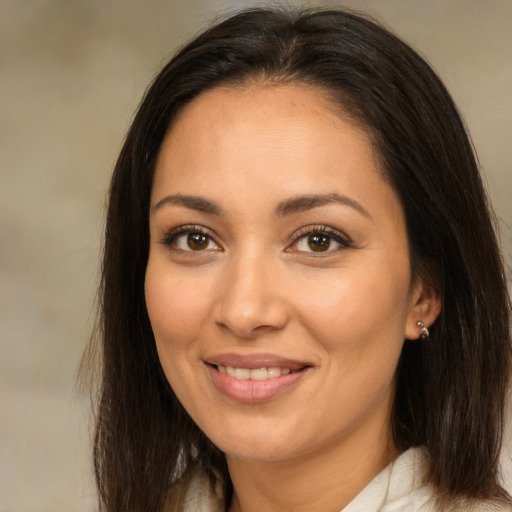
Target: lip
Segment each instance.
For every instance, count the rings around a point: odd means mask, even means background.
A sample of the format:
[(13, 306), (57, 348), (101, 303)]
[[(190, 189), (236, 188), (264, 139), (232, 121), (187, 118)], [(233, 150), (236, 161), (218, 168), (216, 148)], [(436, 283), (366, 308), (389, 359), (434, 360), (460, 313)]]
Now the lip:
[(311, 364), (305, 361), (295, 360), (268, 353), (245, 355), (233, 353), (226, 353), (213, 356), (204, 360), (208, 364), (218, 366), (228, 366), (240, 368), (254, 369), (264, 367), (273, 367), (288, 368), (293, 371), (297, 371), (309, 366), (311, 366)]
[[(205, 360), (205, 364), (215, 388), (227, 397), (243, 404), (255, 404), (269, 401), (278, 397), (298, 385), (301, 380), (311, 371), (311, 364), (270, 354), (263, 354), (243, 355), (231, 353), (214, 356)], [(264, 380), (239, 380), (217, 370), (217, 365), (253, 369), (264, 367), (272, 367), (289, 368), (293, 372)]]

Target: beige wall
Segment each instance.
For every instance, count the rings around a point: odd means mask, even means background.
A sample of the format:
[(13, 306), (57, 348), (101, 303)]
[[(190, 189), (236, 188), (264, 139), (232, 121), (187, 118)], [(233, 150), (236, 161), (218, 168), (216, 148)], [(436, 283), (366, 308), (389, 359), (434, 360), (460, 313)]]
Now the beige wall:
[[(0, 0), (0, 242), (0, 512), (90, 511), (95, 509), (88, 454), (87, 400), (73, 389), (79, 357), (90, 333), (105, 193), (109, 175), (131, 115), (149, 79), (179, 42), (192, 35), (221, 9), (250, 3), (199, 0), (158, 2), (71, 0)], [(509, 227), (503, 231), (510, 265), (512, 250), (512, 203), (509, 198), (512, 188), (512, 67), (512, 3), (508, 0), (367, 0), (342, 3), (374, 14), (421, 51), (436, 68), (452, 92), (470, 127), (498, 214)]]

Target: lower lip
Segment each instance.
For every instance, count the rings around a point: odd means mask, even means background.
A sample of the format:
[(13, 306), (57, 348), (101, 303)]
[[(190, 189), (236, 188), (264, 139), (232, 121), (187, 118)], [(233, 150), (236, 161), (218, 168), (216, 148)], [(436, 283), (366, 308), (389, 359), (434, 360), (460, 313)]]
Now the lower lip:
[(304, 377), (308, 370), (307, 367), (301, 370), (277, 377), (263, 380), (239, 380), (226, 374), (219, 372), (215, 366), (207, 365), (214, 386), (225, 395), (232, 399), (242, 403), (251, 404), (259, 403), (271, 400), (281, 395), (296, 385)]

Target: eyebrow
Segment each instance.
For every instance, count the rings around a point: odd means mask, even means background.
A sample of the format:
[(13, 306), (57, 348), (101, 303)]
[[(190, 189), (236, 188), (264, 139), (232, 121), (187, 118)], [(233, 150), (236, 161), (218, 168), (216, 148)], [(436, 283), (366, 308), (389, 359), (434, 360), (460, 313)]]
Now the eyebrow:
[(152, 209), (156, 211), (168, 204), (172, 204), (180, 206), (205, 213), (219, 216), (223, 214), (223, 210), (215, 203), (201, 196), (193, 196), (178, 194), (173, 195), (169, 195), (158, 201)]
[[(311, 195), (305, 195), (285, 200), (278, 204), (275, 211), (280, 216), (285, 216), (310, 210), (319, 207), (334, 203), (341, 204), (352, 208), (366, 217), (372, 218), (369, 212), (357, 201), (346, 196), (333, 193), (329, 194)], [(213, 215), (220, 216), (224, 213), (221, 207), (212, 201), (202, 196), (195, 196), (176, 194), (167, 196), (158, 201), (152, 209), (156, 211), (168, 204), (178, 205), (190, 209)]]
[(285, 216), (310, 210), (320, 206), (324, 206), (329, 204), (336, 203), (351, 207), (362, 215), (371, 219), (372, 218), (369, 212), (357, 201), (346, 196), (333, 193), (329, 194), (309, 195), (300, 196), (283, 201), (276, 207), (276, 213), (281, 216)]

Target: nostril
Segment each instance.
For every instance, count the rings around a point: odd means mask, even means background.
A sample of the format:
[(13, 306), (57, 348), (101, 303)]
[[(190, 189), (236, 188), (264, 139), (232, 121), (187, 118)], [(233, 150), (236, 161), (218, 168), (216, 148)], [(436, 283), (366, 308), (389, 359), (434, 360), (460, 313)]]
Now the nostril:
[(279, 286), (279, 277), (272, 269), (270, 261), (263, 261), (261, 256), (238, 254), (238, 257), (225, 267), (225, 272), (221, 277), (222, 284), (217, 290), (217, 295), (212, 304), (212, 314), (214, 323), (224, 332), (228, 332), (239, 338), (249, 340), (269, 331), (283, 328), (288, 323), (288, 314), (282, 290)]

